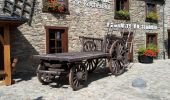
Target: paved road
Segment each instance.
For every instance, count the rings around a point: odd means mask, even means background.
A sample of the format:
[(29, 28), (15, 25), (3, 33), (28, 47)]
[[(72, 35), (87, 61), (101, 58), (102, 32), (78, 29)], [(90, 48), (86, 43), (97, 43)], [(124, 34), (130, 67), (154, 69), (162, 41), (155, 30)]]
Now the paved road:
[[(50, 85), (42, 85), (40, 84), (35, 76), (30, 77), (30, 74), (26, 74), (18, 75), (18, 78), (15, 79), (18, 83), (11, 86), (5, 87), (7, 86), (1, 86), (0, 89), (0, 100), (170, 100), (170, 60), (154, 60), (154, 64), (145, 64), (135, 63), (127, 72), (120, 76), (116, 77), (112, 75), (111, 76), (106, 68), (101, 70), (101, 69), (92, 74), (89, 75), (89, 78), (87, 87), (77, 91), (72, 91), (72, 87), (71, 89), (67, 82), (63, 82), (64, 85), (60, 87), (61, 86), (56, 86), (54, 83)], [(140, 88), (132, 87), (132, 81), (136, 79), (141, 78), (147, 82), (147, 87), (143, 88)], [(22, 79), (19, 78), (21, 77)]]

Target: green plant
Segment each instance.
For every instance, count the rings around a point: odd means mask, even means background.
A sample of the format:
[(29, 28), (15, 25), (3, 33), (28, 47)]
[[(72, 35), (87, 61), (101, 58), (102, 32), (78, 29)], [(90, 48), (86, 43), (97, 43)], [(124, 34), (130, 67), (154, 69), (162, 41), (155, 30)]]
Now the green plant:
[(120, 10), (115, 12), (118, 17), (125, 19), (129, 19), (130, 17), (129, 11), (125, 10)]
[(157, 50), (157, 46), (154, 44), (148, 44), (148, 45), (147, 49), (150, 50), (156, 51)]
[(139, 55), (143, 55), (146, 49), (145, 47), (141, 47), (140, 49), (139, 47), (138, 53)]
[(152, 11), (148, 13), (146, 17), (147, 19), (152, 20), (158, 20), (159, 17), (157, 13)]

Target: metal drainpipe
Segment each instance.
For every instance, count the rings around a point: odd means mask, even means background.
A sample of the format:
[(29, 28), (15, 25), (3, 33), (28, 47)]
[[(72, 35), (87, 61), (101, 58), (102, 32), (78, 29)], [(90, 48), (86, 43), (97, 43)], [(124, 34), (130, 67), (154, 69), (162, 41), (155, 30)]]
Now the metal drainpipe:
[(164, 10), (165, 6), (165, 2), (167, 1), (164, 0), (163, 7), (163, 59), (165, 59), (165, 43), (164, 45), (165, 41), (165, 24), (164, 26), (165, 22), (164, 24), (165, 17), (164, 13), (165, 14)]

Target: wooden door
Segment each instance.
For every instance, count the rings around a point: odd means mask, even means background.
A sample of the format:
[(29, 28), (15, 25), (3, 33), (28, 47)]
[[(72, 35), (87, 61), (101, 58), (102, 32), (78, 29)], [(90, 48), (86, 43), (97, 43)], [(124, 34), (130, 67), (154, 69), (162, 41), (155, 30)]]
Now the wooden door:
[(68, 52), (68, 30), (67, 28), (57, 27), (46, 27), (47, 35), (47, 47), (46, 45), (47, 49), (47, 53), (57, 53)]
[[(133, 42), (132, 44), (133, 38), (133, 33), (131, 31), (129, 38), (127, 42), (129, 43), (127, 43), (128, 49), (128, 60), (131, 62), (133, 62)], [(128, 34), (130, 33), (127, 32), (125, 32), (122, 34), (124, 38), (125, 36), (126, 40), (128, 38)]]

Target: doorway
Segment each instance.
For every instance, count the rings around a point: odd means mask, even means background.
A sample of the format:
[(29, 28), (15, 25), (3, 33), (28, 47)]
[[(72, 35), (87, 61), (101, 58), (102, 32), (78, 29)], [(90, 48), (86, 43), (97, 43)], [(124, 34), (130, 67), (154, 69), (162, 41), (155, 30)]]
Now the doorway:
[(168, 30), (168, 59), (170, 59), (170, 30)]
[(47, 39), (46, 44), (47, 53), (59, 53), (68, 52), (68, 28), (66, 27), (58, 27), (46, 26), (46, 41)]
[[(0, 72), (3, 72), (4, 70), (4, 51), (2, 42), (0, 40)], [(0, 34), (3, 38), (3, 34), (4, 32), (3, 27), (0, 27)], [(0, 77), (0, 81), (3, 80), (3, 77)]]
[[(133, 42), (132, 44), (133, 38), (133, 33), (131, 31), (129, 38), (127, 42), (129, 43), (127, 43), (128, 49), (128, 60), (131, 62), (133, 62)], [(127, 40), (129, 32), (125, 32), (123, 33), (122, 31), (121, 36), (122, 34), (124, 38), (125, 37)]]

